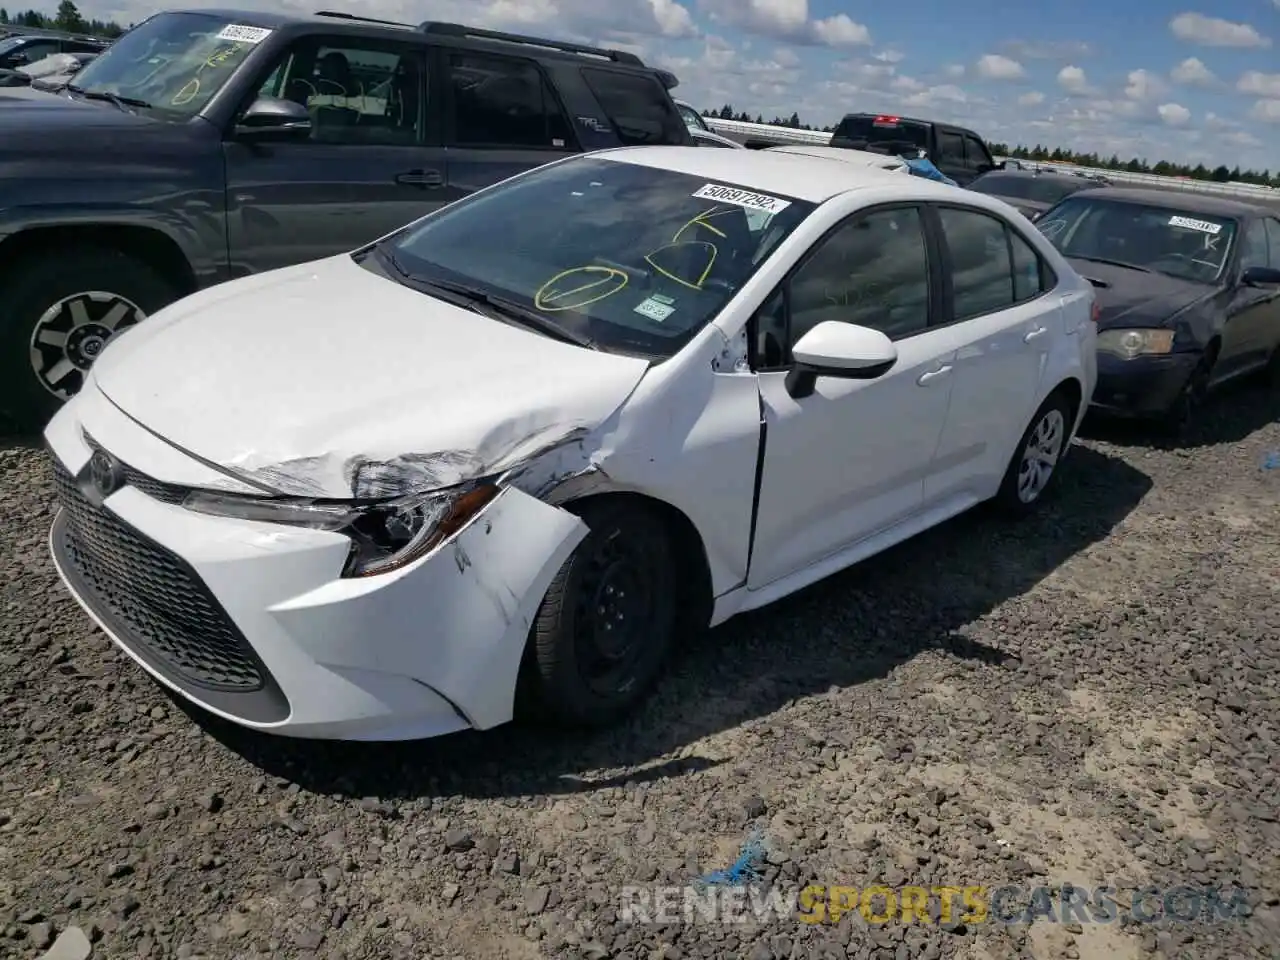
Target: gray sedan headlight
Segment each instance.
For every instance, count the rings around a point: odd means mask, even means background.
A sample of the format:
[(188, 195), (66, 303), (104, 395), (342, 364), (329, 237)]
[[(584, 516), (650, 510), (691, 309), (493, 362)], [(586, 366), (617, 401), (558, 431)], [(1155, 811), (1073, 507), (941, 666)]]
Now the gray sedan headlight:
[(369, 503), (357, 503), (285, 498), (263, 498), (194, 490), (183, 503), (185, 508), (198, 512), (235, 519), (344, 533), (353, 542), (343, 577), (373, 576), (401, 568), (425, 555), (468, 523), (501, 491), (489, 482), (476, 482), (428, 493)]
[(1169, 329), (1113, 329), (1099, 332), (1097, 339), (1097, 349), (1128, 359), (1132, 359), (1143, 355), (1163, 355), (1171, 353), (1174, 339), (1174, 331)]

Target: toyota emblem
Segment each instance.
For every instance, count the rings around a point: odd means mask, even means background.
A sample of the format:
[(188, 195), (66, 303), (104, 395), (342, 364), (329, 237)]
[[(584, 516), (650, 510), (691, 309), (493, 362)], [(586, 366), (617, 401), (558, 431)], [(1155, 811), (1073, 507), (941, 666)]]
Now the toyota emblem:
[(122, 485), (123, 479), (120, 464), (112, 457), (104, 451), (98, 450), (92, 456), (89, 465), (91, 479), (99, 494), (104, 497), (108, 496), (116, 491)]

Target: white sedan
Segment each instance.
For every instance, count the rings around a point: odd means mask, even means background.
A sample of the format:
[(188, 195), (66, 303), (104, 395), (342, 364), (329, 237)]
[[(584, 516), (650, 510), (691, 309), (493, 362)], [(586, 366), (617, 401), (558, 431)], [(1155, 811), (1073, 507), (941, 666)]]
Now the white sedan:
[(1019, 513), (1040, 503), (1095, 388), (1093, 293), (1041, 234), (1002, 202), (915, 178), (784, 153), (651, 146), (607, 151), (551, 163), (476, 193), (355, 252), (226, 283), (185, 298), (119, 337), (95, 365), (88, 384), (46, 427), (60, 498), (50, 544), (64, 583), (96, 623), (155, 679), (206, 710), (253, 729), (307, 738), (408, 740), (512, 720), (518, 683), (535, 707), (571, 724), (606, 724), (637, 704), (680, 636), (772, 602), (991, 498)]

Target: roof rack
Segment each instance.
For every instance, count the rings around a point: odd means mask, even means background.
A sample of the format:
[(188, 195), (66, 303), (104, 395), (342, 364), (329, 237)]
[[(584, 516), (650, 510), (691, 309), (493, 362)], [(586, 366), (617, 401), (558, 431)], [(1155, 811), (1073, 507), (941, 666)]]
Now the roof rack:
[(414, 29), (413, 24), (361, 16), (348, 13), (324, 10), (317, 12), (316, 16), (346, 20), (380, 25), (391, 26), (406, 29)]
[(437, 35), (491, 40), (506, 43), (536, 46), (565, 52), (597, 57), (617, 63), (643, 67), (643, 61), (635, 54), (624, 51), (599, 48), (566, 42), (470, 27), (461, 24), (433, 21), (425, 21), (416, 27), (420, 32)]

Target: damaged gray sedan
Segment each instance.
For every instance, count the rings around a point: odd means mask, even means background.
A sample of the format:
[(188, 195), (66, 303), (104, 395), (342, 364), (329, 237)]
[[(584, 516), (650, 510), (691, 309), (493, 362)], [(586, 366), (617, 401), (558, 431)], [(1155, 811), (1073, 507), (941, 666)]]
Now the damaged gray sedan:
[[(1088, 315), (1090, 294), (1043, 237), (1028, 235), (1028, 250), (1062, 279), (1044, 308), (1045, 348), (982, 391), (982, 419), (963, 426), (983, 441), (929, 473), (952, 404), (945, 380), (921, 390), (941, 351), (954, 356), (964, 323), (896, 341), (872, 325), (899, 315), (899, 307), (859, 304), (847, 270), (805, 275), (810, 253), (871, 207), (954, 200), (954, 191), (924, 181), (802, 156), (655, 146), (602, 152), (555, 162), (476, 193), (356, 252), (218, 285), (175, 303), (110, 342), (83, 388), (46, 427), (60, 499), (50, 544), (64, 583), (99, 626), (153, 678), (205, 710), (250, 728), (292, 736), (357, 740), (407, 739), (496, 726), (513, 718), (520, 688), (539, 709), (571, 724), (608, 724), (633, 707), (653, 681), (676, 637), (777, 599), (993, 495), (1030, 509), (1026, 477), (1046, 481), (1091, 387), (1092, 336), (1067, 337), (1058, 327)], [(909, 222), (895, 220), (867, 251), (878, 250)], [(998, 218), (1004, 206), (975, 195), (968, 202)], [(1027, 306), (1011, 323), (1040, 322)], [(802, 320), (802, 298), (823, 308)], [(881, 288), (884, 264), (868, 261)]]

